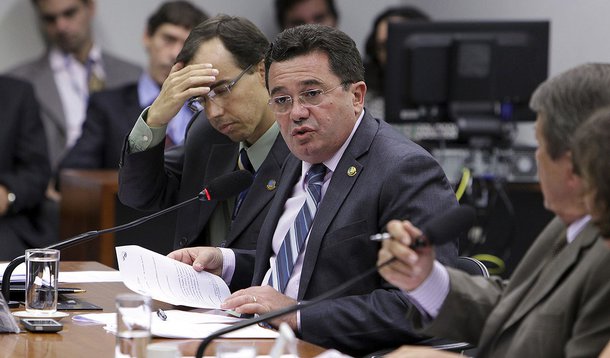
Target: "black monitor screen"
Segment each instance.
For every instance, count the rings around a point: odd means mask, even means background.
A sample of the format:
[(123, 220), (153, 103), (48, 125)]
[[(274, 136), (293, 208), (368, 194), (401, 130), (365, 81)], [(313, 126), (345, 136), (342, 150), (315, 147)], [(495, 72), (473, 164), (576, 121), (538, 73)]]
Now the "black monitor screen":
[(452, 120), (461, 115), (487, 115), (519, 121), (535, 120), (534, 115), (528, 108), (529, 98), (536, 86), (546, 79), (548, 74), (549, 21), (504, 21), (492, 22), (480, 21), (470, 22), (412, 22), (390, 23), (387, 47), (388, 55), (385, 84), (386, 120), (390, 122), (399, 122), (437, 120)]

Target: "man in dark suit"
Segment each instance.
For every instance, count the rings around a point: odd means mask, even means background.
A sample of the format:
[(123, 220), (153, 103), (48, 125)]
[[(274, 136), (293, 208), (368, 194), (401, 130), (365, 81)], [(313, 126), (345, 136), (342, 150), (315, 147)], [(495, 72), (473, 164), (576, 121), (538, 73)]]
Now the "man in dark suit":
[(48, 152), (54, 172), (65, 153), (78, 139), (84, 118), (89, 94), (102, 88), (113, 88), (136, 81), (141, 72), (139, 67), (104, 52), (94, 41), (92, 26), (95, 13), (95, 0), (31, 0), (40, 20), (40, 27), (48, 45), (46, 52), (39, 58), (10, 70), (7, 74), (29, 81), (33, 84), (36, 96), (41, 106), (41, 116), (47, 137)]
[(23, 254), (26, 248), (41, 247), (51, 244), (55, 236), (46, 230), (44, 222), (40, 220), (45, 191), (50, 175), (50, 166), (47, 154), (46, 140), (40, 117), (38, 104), (35, 99), (32, 86), (25, 82), (5, 77), (0, 77), (0, 107), (2, 111), (0, 118), (0, 243), (3, 247), (0, 251), (0, 261), (10, 260)]
[[(140, 77), (138, 81), (118, 88), (94, 93), (90, 98), (87, 110), (87, 118), (83, 124), (82, 133), (75, 145), (62, 160), (59, 168), (118, 169), (120, 155), (125, 136), (128, 134), (142, 110), (151, 104), (159, 94), (161, 86), (167, 77), (191, 29), (206, 19), (208, 15), (187, 1), (171, 1), (163, 4), (149, 17), (143, 39), (144, 46), (149, 57), (148, 69)], [(172, 127), (168, 134), (174, 144), (182, 144), (186, 127), (192, 115), (185, 105), (172, 121)]]
[[(253, 286), (236, 292), (224, 302), (223, 307), (246, 313), (262, 314), (314, 298), (375, 266), (379, 244), (370, 240), (370, 235), (383, 231), (385, 219), (396, 216), (424, 223), (436, 215), (457, 205), (455, 196), (440, 166), (428, 153), (382, 121), (372, 118), (363, 107), (366, 88), (361, 58), (354, 41), (341, 31), (323, 25), (305, 25), (286, 30), (275, 39), (266, 55), (267, 85), (271, 98), (270, 104), (291, 153), (284, 166), (278, 190), (261, 231), (255, 256), (235, 251), (206, 248), (185, 249), (170, 253), (170, 257), (193, 265), (196, 270), (206, 269), (230, 281), (233, 288), (254, 270)], [(306, 341), (357, 355), (395, 346), (405, 339), (414, 342), (422, 339), (412, 333), (411, 324), (400, 316), (410, 305), (400, 291), (386, 282), (378, 275), (370, 275), (337, 297), (270, 322), (274, 326), (285, 321)], [(454, 241), (437, 249), (442, 262), (451, 264), (458, 251)]]
[[(241, 167), (251, 171), (256, 175), (252, 186), (238, 197), (219, 202), (195, 203), (178, 211), (175, 241), (176, 248), (198, 245), (210, 245), (249, 249), (255, 248), (259, 229), (269, 208), (269, 204), (275, 193), (282, 164), (288, 152), (267, 102), (269, 98), (265, 86), (263, 57), (269, 42), (262, 33), (247, 19), (221, 15), (204, 22), (192, 30), (159, 96), (141, 115), (129, 136), (124, 149), (120, 172), (119, 198), (124, 204), (140, 209), (155, 210), (166, 207), (196, 196), (207, 182)], [(164, 137), (167, 124), (189, 97), (191, 106), (199, 106), (199, 110), (192, 121), (183, 146), (173, 150), (164, 157)]]
[[(405, 246), (420, 232), (411, 223), (395, 221), (388, 224), (389, 231), (397, 240), (387, 240), (379, 254), (380, 262), (394, 255), (399, 261), (381, 270), (382, 276), (404, 290), (409, 298), (415, 302), (409, 316), (422, 334), (438, 335), (477, 344), (479, 357), (596, 357), (610, 338), (610, 269), (610, 251), (601, 238), (587, 211), (584, 199), (582, 178), (575, 174), (570, 144), (576, 130), (595, 111), (610, 104), (610, 64), (586, 64), (574, 68), (544, 82), (532, 95), (530, 106), (537, 113), (536, 136), (539, 146), (536, 153), (538, 171), (545, 207), (557, 215), (540, 234), (519, 264), (507, 284), (496, 278), (474, 277), (450, 268), (446, 268), (434, 261), (434, 252), (428, 249), (414, 251)], [(395, 353), (395, 357), (432, 357), (439, 353), (423, 352), (420, 348), (405, 347)]]

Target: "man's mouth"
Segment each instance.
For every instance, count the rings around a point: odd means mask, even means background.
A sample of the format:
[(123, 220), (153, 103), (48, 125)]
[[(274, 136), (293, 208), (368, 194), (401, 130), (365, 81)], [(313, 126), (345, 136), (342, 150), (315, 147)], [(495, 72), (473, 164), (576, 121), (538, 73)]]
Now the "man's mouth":
[(306, 127), (299, 127), (292, 130), (291, 135), (296, 137), (304, 135), (310, 132), (313, 132), (313, 129)]

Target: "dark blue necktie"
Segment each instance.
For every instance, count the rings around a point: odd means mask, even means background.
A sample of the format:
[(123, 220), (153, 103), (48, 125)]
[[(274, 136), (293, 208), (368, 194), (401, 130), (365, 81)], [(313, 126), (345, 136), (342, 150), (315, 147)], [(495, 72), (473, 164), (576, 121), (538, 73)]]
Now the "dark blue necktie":
[(295, 263), (303, 247), (312, 225), (320, 201), (324, 177), (326, 173), (326, 167), (322, 164), (315, 164), (310, 169), (305, 176), (306, 192), (307, 190), (306, 200), (304, 204), (297, 215), (293, 224), (286, 235), (277, 255), (270, 280), (270, 284), (278, 291), (283, 293), (291, 276)]
[[(242, 170), (247, 170), (254, 175), (255, 171), (250, 161), (245, 148), (241, 148), (238, 160), (238, 168)], [(241, 192), (238, 196), (236, 200), (235, 205), (233, 212), (232, 220), (234, 220), (237, 215), (240, 208), (248, 192), (249, 187)]]

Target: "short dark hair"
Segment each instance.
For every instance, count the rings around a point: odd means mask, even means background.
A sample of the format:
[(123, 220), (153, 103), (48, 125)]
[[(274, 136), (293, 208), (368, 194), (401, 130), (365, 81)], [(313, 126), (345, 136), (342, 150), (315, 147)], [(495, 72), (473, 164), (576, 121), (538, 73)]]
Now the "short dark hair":
[[(262, 60), (269, 43), (264, 34), (250, 21), (242, 17), (237, 17), (220, 14), (205, 21), (192, 29), (176, 61), (186, 63), (190, 62), (203, 42), (216, 38), (220, 39), (224, 46), (233, 56), (237, 66), (243, 69)], [(250, 71), (256, 71), (255, 67)]]
[(570, 69), (543, 82), (533, 93), (530, 102), (530, 108), (539, 114), (541, 132), (547, 146), (548, 153), (554, 161), (570, 150), (571, 139), (578, 127), (597, 110), (606, 106), (610, 105), (610, 64), (600, 63), (587, 63)]
[[(277, 22), (281, 29), (285, 29), (286, 25), (286, 13), (292, 9), (295, 5), (306, 0), (275, 0), (275, 4), (276, 16)], [(328, 9), (335, 20), (338, 20), (339, 16), (334, 3), (334, 0), (326, 0), (326, 4)]]
[(148, 19), (147, 26), (147, 33), (151, 37), (162, 24), (170, 24), (180, 26), (190, 30), (208, 18), (208, 15), (203, 11), (189, 2), (187, 1), (180, 0), (176, 1), (171, 1), (163, 3)]
[(364, 80), (364, 70), (360, 54), (353, 40), (343, 32), (335, 28), (317, 24), (307, 24), (285, 30), (279, 34), (269, 47), (265, 57), (266, 83), (268, 88), (268, 73), (270, 66), (273, 62), (282, 62), (299, 56), (317, 52), (325, 53), (328, 57), (331, 72), (340, 78), (343, 85)]
[(573, 138), (572, 147), (574, 171), (583, 178), (588, 185), (587, 190), (591, 190), (594, 195), (594, 210), (599, 216), (594, 222), (599, 229), (604, 238), (610, 238), (610, 182), (608, 179), (610, 176), (610, 160), (607, 159), (610, 154), (610, 106), (596, 112), (583, 124), (578, 129)]

